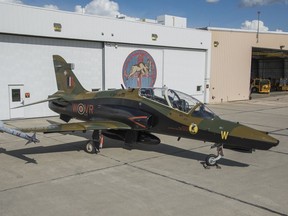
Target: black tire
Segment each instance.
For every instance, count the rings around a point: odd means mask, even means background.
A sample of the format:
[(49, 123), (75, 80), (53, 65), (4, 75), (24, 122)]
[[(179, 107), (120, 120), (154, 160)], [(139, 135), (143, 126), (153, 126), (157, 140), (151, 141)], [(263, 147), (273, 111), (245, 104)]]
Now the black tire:
[(95, 145), (91, 142), (88, 142), (85, 146), (85, 151), (88, 153), (92, 154), (96, 153), (96, 149)]
[(205, 162), (207, 166), (215, 166), (217, 163), (218, 162), (214, 160), (218, 157), (216, 155), (212, 154), (211, 154), (209, 155), (205, 158)]
[(251, 90), (252, 93), (254, 93), (258, 92), (258, 89), (255, 87), (254, 86)]

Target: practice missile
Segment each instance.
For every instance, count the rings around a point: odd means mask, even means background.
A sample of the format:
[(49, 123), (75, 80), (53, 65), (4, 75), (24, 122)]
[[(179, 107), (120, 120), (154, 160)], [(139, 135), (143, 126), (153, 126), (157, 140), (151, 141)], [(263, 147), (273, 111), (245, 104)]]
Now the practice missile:
[(21, 131), (14, 129), (6, 127), (5, 127), (3, 122), (1, 120), (0, 122), (0, 132), (4, 132), (12, 135), (15, 136), (28, 140), (26, 144), (26, 145), (33, 142), (33, 143), (37, 143), (40, 142), (36, 137), (36, 133), (35, 133), (31, 136)]

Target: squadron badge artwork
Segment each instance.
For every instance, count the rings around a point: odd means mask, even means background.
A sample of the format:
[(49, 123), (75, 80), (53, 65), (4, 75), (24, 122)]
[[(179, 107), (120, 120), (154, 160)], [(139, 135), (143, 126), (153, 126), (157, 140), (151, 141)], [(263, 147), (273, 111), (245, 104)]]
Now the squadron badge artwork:
[(124, 63), (122, 71), (122, 75), (124, 84), (126, 88), (145, 87), (153, 87), (155, 83), (157, 76), (157, 72), (156, 65), (153, 58), (152, 57), (149, 53), (143, 50), (136, 50), (129, 54)]

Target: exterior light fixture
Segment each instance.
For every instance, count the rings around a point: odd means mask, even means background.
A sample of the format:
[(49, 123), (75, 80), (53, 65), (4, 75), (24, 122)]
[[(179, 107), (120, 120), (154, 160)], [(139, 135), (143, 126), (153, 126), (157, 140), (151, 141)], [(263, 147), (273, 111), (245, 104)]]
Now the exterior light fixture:
[(280, 49), (283, 50), (285, 47), (285, 45), (280, 45)]
[(158, 35), (156, 34), (152, 34), (152, 40), (155, 41), (158, 39)]
[(54, 23), (54, 31), (57, 32), (61, 32), (62, 28), (62, 25), (59, 23)]
[(213, 45), (215, 46), (213, 47), (218, 47), (219, 43), (218, 41), (214, 41)]

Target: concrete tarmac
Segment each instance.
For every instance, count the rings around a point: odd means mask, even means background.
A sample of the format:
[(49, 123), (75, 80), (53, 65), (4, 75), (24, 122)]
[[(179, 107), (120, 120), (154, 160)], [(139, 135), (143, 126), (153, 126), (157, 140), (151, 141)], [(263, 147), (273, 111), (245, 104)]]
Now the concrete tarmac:
[[(272, 215), (288, 215), (288, 95), (282, 94), (273, 97), (257, 98), (250, 101), (231, 102), (208, 106), (224, 119), (236, 121), (255, 128), (269, 132), (281, 142), (278, 146), (268, 151), (259, 150), (252, 153), (242, 153), (226, 149), (224, 150), (225, 158), (220, 161), (221, 169), (204, 169), (202, 164), (207, 154), (215, 153), (215, 149), (210, 149), (211, 144), (193, 140), (182, 139), (178, 142), (176, 137), (160, 136), (162, 142), (159, 146), (136, 145), (131, 149), (126, 149), (121, 142), (106, 139), (100, 154), (95, 155), (87, 154), (83, 149), (85, 144), (90, 137), (92, 133), (50, 134), (38, 134), (41, 143), (25, 145), (25, 140), (0, 133), (0, 216), (63, 215), (75, 216), (84, 215), (123, 215), (127, 216), (144, 215), (186, 215), (219, 215), (223, 216), (240, 215), (251, 215), (255, 216)], [(46, 118), (36, 119), (5, 121), (12, 127), (44, 126), (49, 124)], [(61, 122), (57, 118), (53, 117), (47, 119)]]

